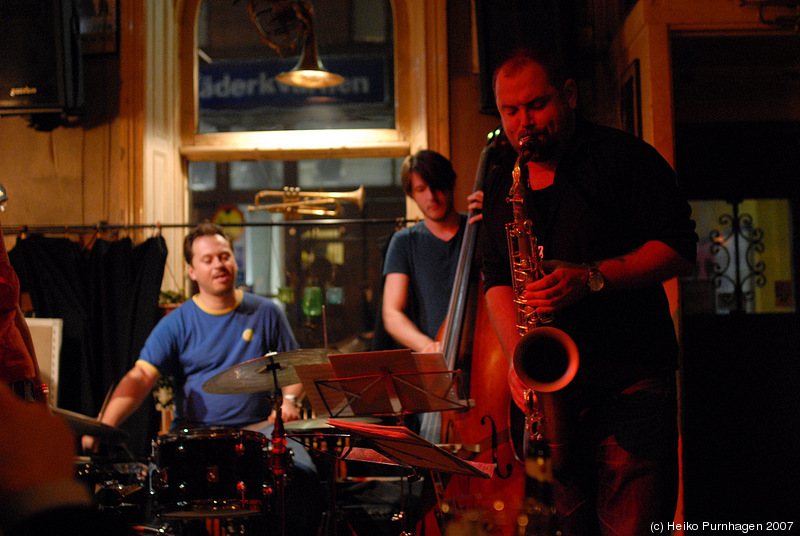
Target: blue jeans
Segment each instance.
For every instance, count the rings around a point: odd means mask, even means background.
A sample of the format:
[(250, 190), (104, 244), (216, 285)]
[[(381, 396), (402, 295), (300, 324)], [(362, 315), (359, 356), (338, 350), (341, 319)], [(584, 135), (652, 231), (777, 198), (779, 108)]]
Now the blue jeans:
[(651, 533), (651, 522), (672, 522), (676, 508), (679, 476), (677, 445), (677, 401), (674, 374), (640, 381), (612, 398), (584, 411), (579, 420), (572, 462), (566, 469), (554, 475), (554, 499), (564, 535), (585, 536), (637, 536)]

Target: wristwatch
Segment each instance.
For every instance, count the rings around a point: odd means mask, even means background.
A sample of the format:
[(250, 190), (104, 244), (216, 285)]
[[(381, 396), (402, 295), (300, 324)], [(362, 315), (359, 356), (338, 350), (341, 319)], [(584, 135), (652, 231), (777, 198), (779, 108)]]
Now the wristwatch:
[(588, 274), (587, 285), (588, 285), (590, 293), (596, 293), (603, 289), (605, 283), (605, 279), (604, 275), (600, 271), (595, 263), (591, 263), (587, 266)]

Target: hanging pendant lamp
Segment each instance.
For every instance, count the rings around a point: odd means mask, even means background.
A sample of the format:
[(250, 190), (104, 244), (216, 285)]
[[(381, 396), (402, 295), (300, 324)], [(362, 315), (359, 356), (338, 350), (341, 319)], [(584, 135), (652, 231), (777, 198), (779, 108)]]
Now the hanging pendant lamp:
[(313, 17), (308, 27), (308, 32), (305, 39), (300, 59), (292, 70), (278, 74), (275, 78), (278, 82), (297, 87), (318, 89), (340, 85), (345, 80), (342, 76), (331, 72), (325, 69), (318, 55), (317, 46), (314, 30)]

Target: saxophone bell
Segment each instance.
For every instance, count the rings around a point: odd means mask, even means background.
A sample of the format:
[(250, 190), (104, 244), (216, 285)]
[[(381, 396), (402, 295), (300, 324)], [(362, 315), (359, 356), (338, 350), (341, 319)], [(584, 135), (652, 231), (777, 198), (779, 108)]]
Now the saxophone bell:
[(549, 326), (541, 326), (523, 335), (515, 349), (513, 360), (514, 371), (527, 388), (542, 393), (550, 393), (558, 391), (567, 386), (575, 376), (579, 367), (579, 352), (573, 339), (562, 330)]
[(515, 401), (533, 396), (533, 404), (527, 403), (526, 420), (527, 441), (545, 440), (549, 445), (553, 470), (561, 470), (566, 464), (575, 416), (572, 397), (568, 388), (579, 368), (579, 355), (577, 347), (572, 338), (562, 330), (549, 326), (541, 326), (523, 335), (515, 349), (509, 382), (512, 392), (512, 397)]

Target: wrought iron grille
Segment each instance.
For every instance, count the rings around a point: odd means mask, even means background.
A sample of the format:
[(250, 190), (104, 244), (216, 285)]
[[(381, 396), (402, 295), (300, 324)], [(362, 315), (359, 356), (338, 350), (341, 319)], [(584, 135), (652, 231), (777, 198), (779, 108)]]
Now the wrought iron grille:
[(724, 228), (712, 230), (709, 235), (711, 241), (710, 252), (714, 260), (711, 266), (714, 286), (717, 290), (718, 308), (728, 310), (732, 313), (746, 313), (755, 301), (755, 289), (764, 287), (767, 282), (765, 263), (758, 258), (764, 251), (763, 230), (755, 225), (751, 215), (739, 212), (739, 202), (731, 201), (732, 213), (719, 215), (718, 222)]

